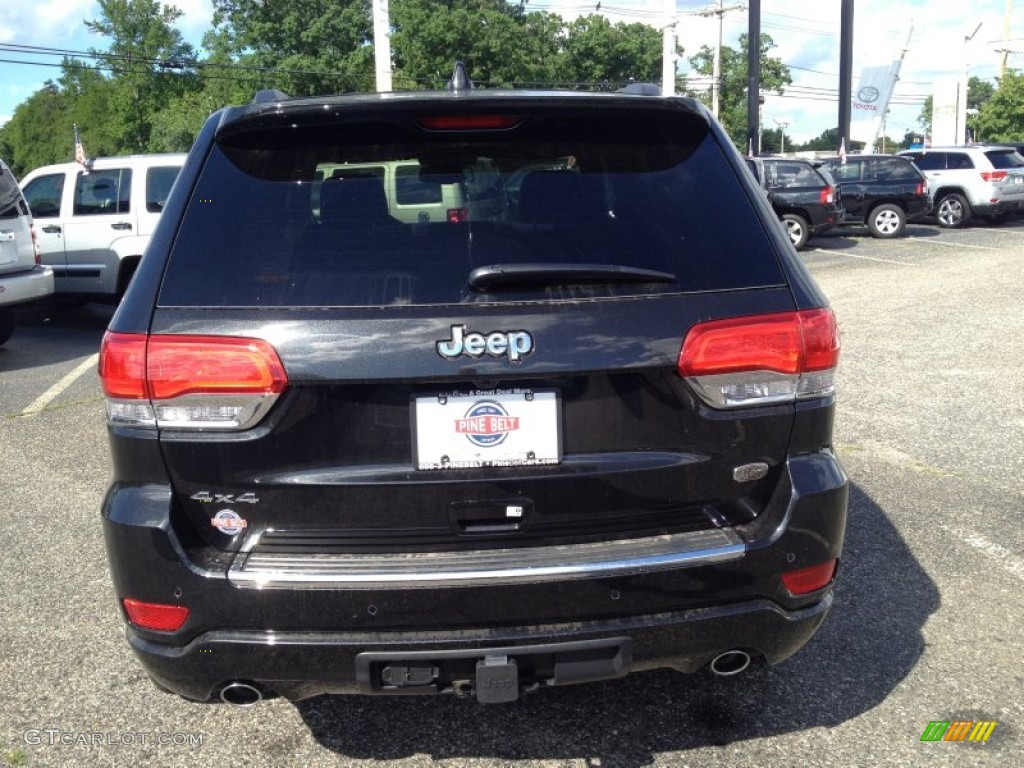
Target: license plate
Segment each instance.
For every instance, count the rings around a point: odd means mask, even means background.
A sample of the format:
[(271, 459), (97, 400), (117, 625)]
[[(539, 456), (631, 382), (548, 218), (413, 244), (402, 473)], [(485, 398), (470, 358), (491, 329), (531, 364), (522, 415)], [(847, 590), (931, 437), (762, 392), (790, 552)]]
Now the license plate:
[(509, 390), (481, 390), (469, 393), (445, 393), (413, 397), (414, 464), (418, 470), (463, 469), (483, 467), (547, 465), (560, 463), (561, 454), (559, 399), (555, 391)]

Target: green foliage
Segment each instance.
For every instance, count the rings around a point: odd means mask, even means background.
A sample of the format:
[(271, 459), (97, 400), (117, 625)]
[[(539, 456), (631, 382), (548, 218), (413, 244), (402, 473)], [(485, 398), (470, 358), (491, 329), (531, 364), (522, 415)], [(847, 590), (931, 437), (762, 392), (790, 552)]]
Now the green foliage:
[(1024, 72), (1008, 71), (1000, 78), (998, 88), (994, 90), (992, 97), (981, 106), (976, 125), (979, 139), (988, 142), (1024, 142)]
[[(749, 35), (743, 34), (739, 39), (740, 51), (726, 46), (721, 47), (720, 57), (719, 119), (736, 145), (746, 152), (747, 120), (747, 97), (746, 93), (748, 74), (747, 58), (749, 47)], [(761, 72), (760, 89), (762, 93), (772, 91), (782, 94), (784, 87), (793, 83), (789, 68), (777, 58), (768, 57), (768, 53), (776, 47), (771, 37), (762, 33), (759, 56)], [(690, 58), (690, 64), (697, 73), (709, 77), (713, 75), (714, 50), (703, 45), (699, 52)], [(711, 101), (711, 93), (691, 92), (693, 96)]]
[[(294, 96), (375, 89), (372, 25), (369, 0), (214, 0), (213, 24), (197, 54), (174, 28), (182, 12), (157, 0), (98, 0), (99, 17), (85, 24), (104, 40), (88, 58), (64, 60), (61, 76), (18, 107), (12, 120), (0, 132), (0, 150), (19, 175), (39, 166), (73, 159), (72, 125), (78, 124), (88, 155), (95, 157), (132, 153), (188, 150), (209, 114), (226, 105), (248, 102), (259, 88), (276, 88)], [(517, 86), (617, 88), (630, 81), (661, 80), (661, 32), (642, 24), (613, 24), (597, 14), (567, 22), (552, 13), (527, 11), (528, 6), (497, 0), (390, 0), (395, 89), (443, 88), (457, 59), (464, 61), (478, 87)]]

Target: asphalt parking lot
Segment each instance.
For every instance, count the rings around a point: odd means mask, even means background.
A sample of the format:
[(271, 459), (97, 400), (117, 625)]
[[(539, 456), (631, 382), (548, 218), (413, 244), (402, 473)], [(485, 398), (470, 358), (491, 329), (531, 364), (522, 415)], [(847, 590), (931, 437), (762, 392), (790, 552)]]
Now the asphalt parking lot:
[[(998, 766), (1024, 765), (1024, 599), (1024, 301), (1024, 216), (1007, 224), (952, 231), (912, 224), (898, 241), (873, 240), (864, 230), (845, 230), (815, 240), (801, 256), (830, 298), (844, 334), (835, 443), (851, 479), (850, 525), (833, 611), (818, 636), (798, 655), (779, 666), (728, 679), (663, 671), (638, 673), (614, 682), (547, 690), (510, 705), (484, 707), (463, 699), (322, 697), (296, 703), (273, 699), (249, 710), (187, 702), (156, 691), (128, 651), (106, 569), (98, 512), (109, 473), (102, 402), (93, 357), (112, 309), (93, 305), (77, 310), (30, 309), (20, 312), (21, 327), (0, 352), (0, 755), (0, 766), (126, 765), (203, 766), (435, 765), (470, 766)], [(932, 721), (996, 722), (987, 743), (929, 742), (920, 739)]]

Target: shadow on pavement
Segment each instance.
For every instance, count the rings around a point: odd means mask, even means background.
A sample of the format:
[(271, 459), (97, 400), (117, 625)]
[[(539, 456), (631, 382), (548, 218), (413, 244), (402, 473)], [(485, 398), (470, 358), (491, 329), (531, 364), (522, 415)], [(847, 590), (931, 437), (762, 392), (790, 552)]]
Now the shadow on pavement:
[(92, 304), (72, 308), (49, 304), (39, 304), (17, 310), (16, 328), (10, 340), (0, 347), (0, 369), (10, 371), (46, 366), (69, 360), (76, 360), (99, 351), (103, 334), (116, 308), (112, 305)]
[(817, 636), (793, 658), (774, 668), (761, 667), (737, 678), (716, 678), (708, 674), (686, 675), (670, 671), (642, 672), (618, 681), (550, 689), (524, 697), (512, 705), (480, 706), (475, 701), (451, 698), (323, 696), (294, 704), (315, 738), (325, 747), (347, 758), (394, 759), (424, 754), (435, 760), (457, 758), (582, 760), (603, 766), (651, 764), (656, 755), (841, 724), (879, 705), (910, 672), (923, 652), (922, 626), (939, 605), (939, 592), (882, 510), (856, 486), (851, 485), (848, 533), (833, 610)]

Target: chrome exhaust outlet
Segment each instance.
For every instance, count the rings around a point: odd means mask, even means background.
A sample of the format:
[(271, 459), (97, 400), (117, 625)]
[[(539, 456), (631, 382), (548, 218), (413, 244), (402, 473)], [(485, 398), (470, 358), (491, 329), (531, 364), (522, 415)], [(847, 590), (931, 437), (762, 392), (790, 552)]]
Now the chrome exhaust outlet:
[(263, 698), (262, 692), (256, 687), (250, 684), (236, 681), (228, 684), (223, 687), (220, 692), (220, 697), (223, 702), (239, 707), (252, 707), (259, 703)]
[(715, 657), (710, 663), (710, 668), (713, 673), (719, 676), (733, 676), (739, 674), (747, 669), (751, 662), (751, 658), (749, 654), (742, 650), (734, 649), (722, 653)]

